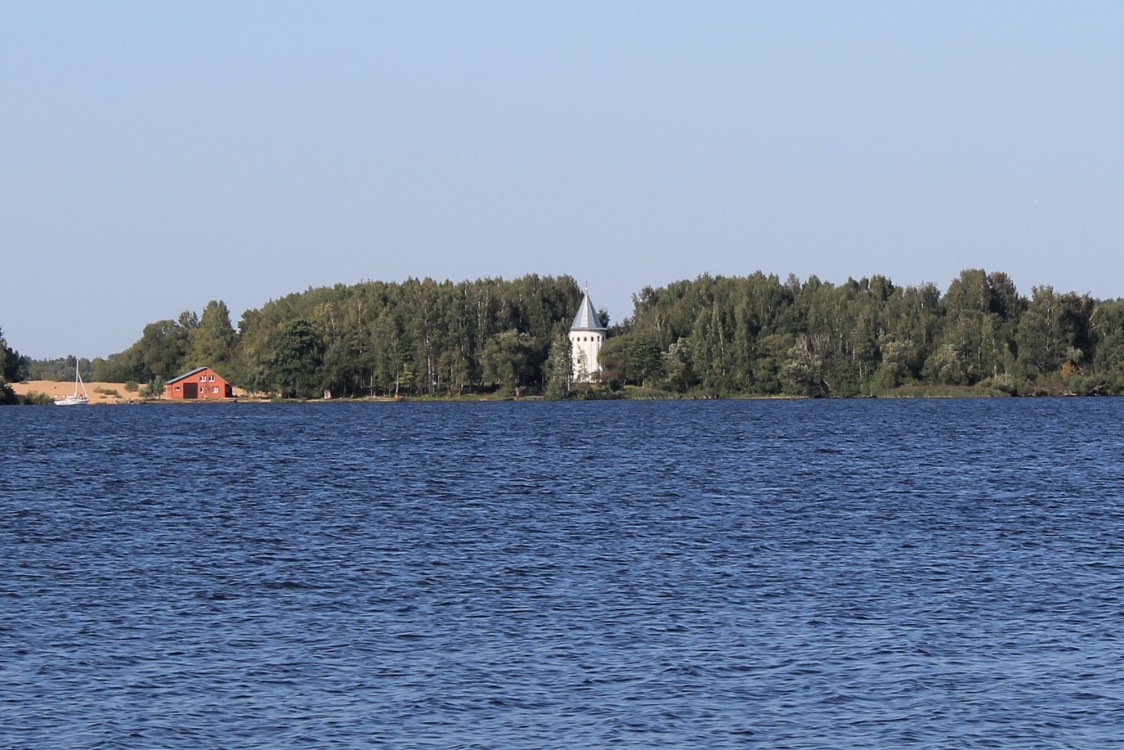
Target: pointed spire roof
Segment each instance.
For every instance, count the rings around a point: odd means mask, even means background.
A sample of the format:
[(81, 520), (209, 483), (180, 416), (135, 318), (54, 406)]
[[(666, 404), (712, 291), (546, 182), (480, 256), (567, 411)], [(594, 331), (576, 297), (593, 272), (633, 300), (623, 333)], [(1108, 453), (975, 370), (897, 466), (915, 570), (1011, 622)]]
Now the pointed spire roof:
[(604, 331), (606, 330), (600, 323), (587, 291), (585, 291), (581, 304), (571, 326), (571, 331)]

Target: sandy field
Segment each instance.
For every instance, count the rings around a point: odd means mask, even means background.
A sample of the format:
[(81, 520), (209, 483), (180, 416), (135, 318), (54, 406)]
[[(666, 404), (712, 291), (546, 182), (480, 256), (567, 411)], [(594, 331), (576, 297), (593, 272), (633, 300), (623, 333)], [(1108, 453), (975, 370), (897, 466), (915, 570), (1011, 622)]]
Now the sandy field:
[[(125, 404), (131, 401), (136, 402), (141, 400), (140, 392), (130, 392), (126, 390), (124, 383), (102, 382), (85, 383), (85, 388), (89, 398), (89, 404)], [(26, 395), (32, 392), (49, 395), (53, 399), (71, 395), (74, 390), (74, 381), (45, 381), (41, 380), (10, 384), (17, 395)], [(234, 392), (236, 396), (244, 395), (241, 389), (235, 388)]]

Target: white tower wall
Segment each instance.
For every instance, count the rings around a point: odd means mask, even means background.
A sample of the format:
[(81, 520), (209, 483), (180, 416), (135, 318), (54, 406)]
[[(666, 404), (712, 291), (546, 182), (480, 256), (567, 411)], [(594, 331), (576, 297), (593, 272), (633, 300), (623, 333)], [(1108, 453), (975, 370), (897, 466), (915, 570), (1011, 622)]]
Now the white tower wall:
[(572, 331), (569, 334), (573, 364), (573, 378), (575, 382), (590, 382), (595, 374), (600, 372), (599, 353), (605, 337), (603, 331), (589, 330)]

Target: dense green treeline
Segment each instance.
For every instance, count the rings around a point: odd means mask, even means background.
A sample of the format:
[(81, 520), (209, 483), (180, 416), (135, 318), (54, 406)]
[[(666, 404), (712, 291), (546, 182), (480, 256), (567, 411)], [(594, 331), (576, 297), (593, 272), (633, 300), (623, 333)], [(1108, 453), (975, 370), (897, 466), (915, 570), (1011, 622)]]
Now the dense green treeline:
[(603, 378), (682, 392), (698, 391), (710, 395), (766, 395), (849, 396), (876, 395), (901, 386), (979, 386), (1013, 394), (1058, 393), (1121, 393), (1124, 389), (1124, 300), (1097, 303), (1087, 296), (1055, 292), (1050, 286), (1035, 287), (1029, 299), (1020, 296), (1008, 275), (975, 269), (963, 271), (942, 296), (935, 286), (899, 287), (881, 275), (835, 286), (811, 277), (804, 282), (756, 274), (743, 278), (703, 277), (657, 289), (645, 289), (635, 298), (635, 313), (602, 350)]
[(571, 277), (554, 278), (531, 275), (511, 281), (488, 279), (459, 283), (412, 279), (402, 283), (370, 282), (313, 289), (289, 295), (244, 314), (235, 332), (224, 303), (211, 301), (199, 317), (190, 311), (146, 326), (140, 339), (125, 352), (94, 362), (94, 380), (160, 382), (199, 365), (208, 365), (248, 390), (301, 398), (322, 396), (413, 395), (447, 396), (500, 389), (513, 394), (547, 391), (550, 362), (561, 362), (558, 350), (565, 343), (566, 368), (554, 367), (555, 376), (569, 380), (567, 329), (582, 294)]
[(22, 379), (33, 380), (53, 380), (58, 381), (74, 379), (76, 364), (80, 374), (84, 380), (91, 380), (93, 376), (93, 361), (86, 358), (77, 358), (72, 355), (48, 360), (29, 360)]
[[(289, 397), (448, 396), (470, 393), (544, 394), (548, 397), (617, 393), (624, 386), (645, 386), (646, 392), (708, 396), (785, 395), (837, 397), (881, 395), (903, 387), (968, 387), (1011, 394), (1124, 393), (1124, 300), (1100, 301), (1043, 285), (1024, 298), (1005, 273), (965, 269), (943, 294), (934, 284), (900, 287), (881, 275), (833, 286), (813, 276), (804, 281), (759, 273), (744, 277), (701, 277), (643, 290), (634, 297), (633, 315), (610, 330), (601, 355), (603, 389), (572, 388), (567, 331), (582, 294), (573, 278), (528, 276), (513, 280), (370, 282), (297, 292), (244, 313), (235, 330), (224, 302), (211, 301), (198, 316), (191, 311), (146, 325), (138, 341), (122, 353), (92, 362), (92, 380), (147, 382), (156, 393), (164, 379), (206, 364), (246, 389)], [(59, 379), (70, 378), (75, 363), (71, 358)]]

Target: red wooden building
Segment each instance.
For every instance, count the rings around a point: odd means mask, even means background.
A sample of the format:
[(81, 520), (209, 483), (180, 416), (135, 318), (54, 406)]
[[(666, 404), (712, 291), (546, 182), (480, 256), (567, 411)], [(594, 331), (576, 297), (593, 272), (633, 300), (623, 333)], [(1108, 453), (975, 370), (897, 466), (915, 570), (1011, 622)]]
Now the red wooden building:
[(230, 398), (234, 395), (232, 387), (228, 382), (209, 367), (199, 367), (165, 382), (165, 397), (169, 399), (183, 400), (188, 399), (215, 399)]

